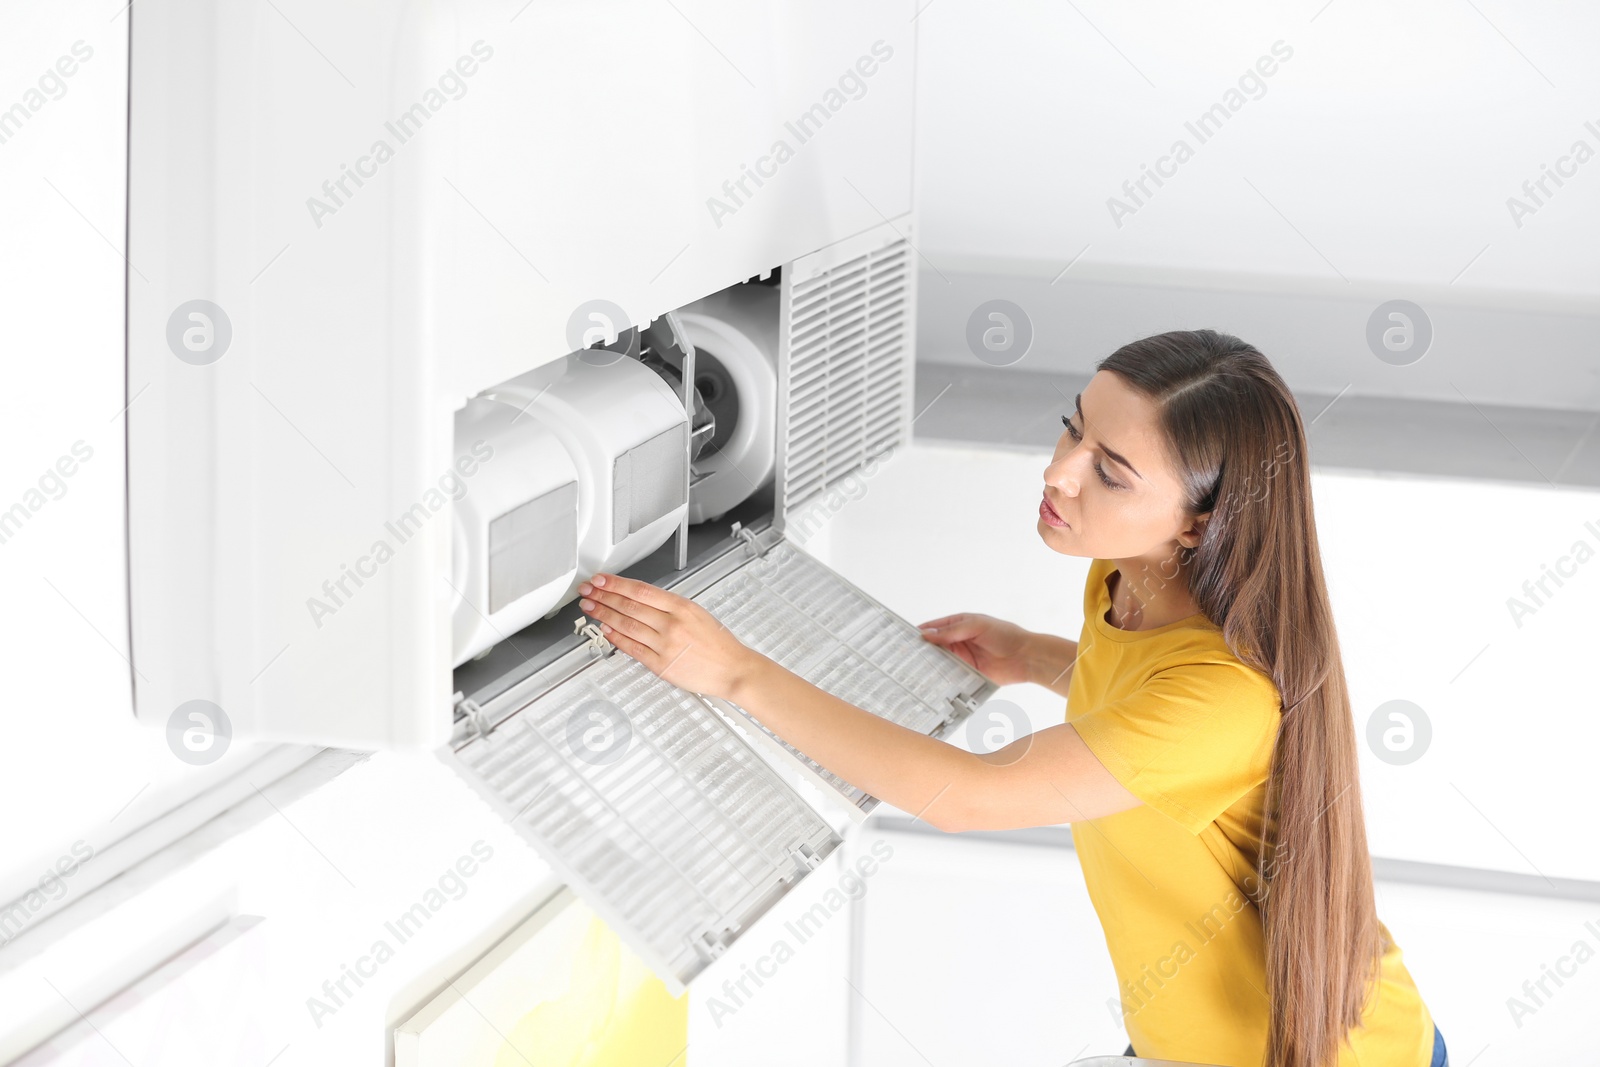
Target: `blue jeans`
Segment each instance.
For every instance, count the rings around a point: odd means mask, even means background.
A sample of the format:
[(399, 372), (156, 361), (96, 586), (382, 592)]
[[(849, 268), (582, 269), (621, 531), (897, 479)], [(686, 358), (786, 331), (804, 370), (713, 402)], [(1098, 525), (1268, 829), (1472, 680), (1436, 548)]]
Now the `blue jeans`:
[(1434, 1031), (1434, 1043), (1433, 1056), (1430, 1067), (1449, 1067), (1448, 1054), (1441, 1032), (1435, 1024)]
[[(1435, 1024), (1432, 1060), (1429, 1067), (1449, 1067), (1448, 1055), (1442, 1034)], [(1123, 1055), (1130, 1057), (1137, 1056), (1131, 1044), (1130, 1044)]]

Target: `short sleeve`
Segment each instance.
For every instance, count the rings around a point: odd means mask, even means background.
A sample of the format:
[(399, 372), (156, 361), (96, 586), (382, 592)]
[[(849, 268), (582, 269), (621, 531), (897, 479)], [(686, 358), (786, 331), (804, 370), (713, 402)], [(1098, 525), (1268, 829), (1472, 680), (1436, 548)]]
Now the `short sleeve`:
[(1241, 797), (1267, 779), (1279, 718), (1279, 695), (1271, 679), (1238, 661), (1186, 663), (1162, 669), (1134, 692), (1069, 720), (1090, 750), (1127, 790), (1196, 835)]

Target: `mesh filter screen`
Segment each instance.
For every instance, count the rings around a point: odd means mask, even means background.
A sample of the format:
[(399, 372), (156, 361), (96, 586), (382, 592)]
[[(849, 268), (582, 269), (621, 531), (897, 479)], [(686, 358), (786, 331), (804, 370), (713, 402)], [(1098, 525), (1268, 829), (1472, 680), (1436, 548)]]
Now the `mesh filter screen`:
[(801, 871), (790, 851), (799, 847), (821, 859), (840, 840), (828, 824), (779, 778), (716, 713), (623, 653), (613, 652), (510, 717), (486, 737), (471, 740), (456, 752), (457, 767), (502, 809), (503, 814), (659, 970), (664, 967), (685, 982), (709, 961), (693, 945), (701, 933), (715, 941), (724, 930), (741, 930), (775, 900)]

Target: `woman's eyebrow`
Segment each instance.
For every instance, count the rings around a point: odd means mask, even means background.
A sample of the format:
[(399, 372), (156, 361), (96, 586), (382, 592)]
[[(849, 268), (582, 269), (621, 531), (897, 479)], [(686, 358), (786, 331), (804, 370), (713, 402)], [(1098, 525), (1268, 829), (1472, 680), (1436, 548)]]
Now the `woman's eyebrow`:
[[(1144, 481), (1142, 474), (1136, 470), (1128, 460), (1102, 441), (1101, 450), (1110, 458), (1126, 468)], [(1081, 392), (1075, 396), (1075, 405), (1087, 424), (1088, 418), (1087, 413), (1083, 411), (1081, 401)]]

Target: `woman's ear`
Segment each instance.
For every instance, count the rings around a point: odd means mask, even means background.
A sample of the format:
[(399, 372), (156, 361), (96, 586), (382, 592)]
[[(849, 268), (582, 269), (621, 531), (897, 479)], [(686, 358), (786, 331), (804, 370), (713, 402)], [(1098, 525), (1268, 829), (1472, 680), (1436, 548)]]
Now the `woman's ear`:
[(1190, 525), (1178, 534), (1177, 540), (1184, 548), (1195, 549), (1203, 539), (1205, 527), (1212, 516), (1211, 511), (1195, 516), (1191, 521)]

